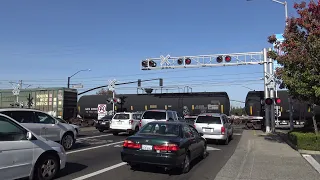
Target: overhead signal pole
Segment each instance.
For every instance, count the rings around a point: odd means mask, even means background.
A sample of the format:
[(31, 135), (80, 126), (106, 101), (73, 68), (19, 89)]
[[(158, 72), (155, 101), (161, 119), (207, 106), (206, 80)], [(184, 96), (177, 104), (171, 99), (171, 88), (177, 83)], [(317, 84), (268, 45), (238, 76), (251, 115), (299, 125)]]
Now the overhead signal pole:
[[(141, 61), (141, 70), (151, 70), (172, 69), (191, 68), (214, 67), (228, 66), (251, 65), (264, 65), (264, 80), (265, 100), (274, 96), (269, 96), (270, 92), (274, 92), (275, 84), (275, 80), (271, 69), (269, 68), (271, 63), (267, 57), (267, 51), (266, 47), (263, 51), (257, 52), (234, 53), (228, 54), (216, 54), (208, 55), (188, 56), (184, 56), (172, 57), (168, 54), (165, 58), (162, 54), (159, 58), (149, 58)], [(265, 114), (266, 132), (270, 132), (270, 120), (275, 116), (273, 110), (272, 112), (268, 104), (265, 108)]]

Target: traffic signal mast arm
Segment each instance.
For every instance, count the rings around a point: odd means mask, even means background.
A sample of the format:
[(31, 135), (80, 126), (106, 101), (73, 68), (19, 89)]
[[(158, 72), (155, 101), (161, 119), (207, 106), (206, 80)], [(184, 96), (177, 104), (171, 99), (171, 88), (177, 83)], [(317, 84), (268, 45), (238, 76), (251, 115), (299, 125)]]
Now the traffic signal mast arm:
[(264, 59), (263, 55), (263, 51), (259, 52), (248, 52), (244, 53), (222, 54), (204, 55), (194, 56), (190, 56), (170, 57), (170, 55), (165, 56), (160, 56), (160, 58), (151, 58), (141, 61), (141, 70), (149, 70), (164, 69), (187, 68), (211, 67), (220, 66), (227, 66), (250, 65), (254, 65), (263, 64)]

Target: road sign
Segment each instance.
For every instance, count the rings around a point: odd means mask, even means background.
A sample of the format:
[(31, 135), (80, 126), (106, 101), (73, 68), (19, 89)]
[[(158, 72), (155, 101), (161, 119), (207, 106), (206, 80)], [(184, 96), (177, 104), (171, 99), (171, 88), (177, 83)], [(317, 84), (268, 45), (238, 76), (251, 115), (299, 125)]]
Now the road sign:
[(108, 89), (112, 91), (115, 89), (115, 84), (116, 80), (115, 79), (113, 80), (109, 80), (109, 82)]
[(170, 62), (168, 60), (170, 57), (170, 55), (168, 55), (165, 57), (162, 55), (160, 56), (161, 62), (160, 64), (162, 65), (165, 64), (170, 65)]
[(12, 94), (16, 96), (19, 95), (20, 91), (19, 89), (13, 89), (12, 93), (14, 93)]
[(98, 109), (97, 107), (98, 111), (98, 114), (105, 114), (106, 113), (106, 109), (107, 105), (105, 104), (98, 104)]

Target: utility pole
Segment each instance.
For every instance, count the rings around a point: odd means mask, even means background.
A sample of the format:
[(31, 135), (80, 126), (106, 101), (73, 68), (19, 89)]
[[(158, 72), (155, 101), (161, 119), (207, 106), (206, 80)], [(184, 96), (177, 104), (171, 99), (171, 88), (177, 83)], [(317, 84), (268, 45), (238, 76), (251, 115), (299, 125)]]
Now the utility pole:
[[(269, 90), (267, 86), (268, 77), (267, 79), (268, 69), (269, 69), (268, 66), (267, 49), (265, 47), (263, 50), (264, 59), (263, 57), (264, 63), (263, 62), (264, 70), (264, 99), (267, 100), (265, 99), (269, 98)], [(269, 133), (270, 131), (270, 105), (265, 104), (265, 121), (266, 133)]]

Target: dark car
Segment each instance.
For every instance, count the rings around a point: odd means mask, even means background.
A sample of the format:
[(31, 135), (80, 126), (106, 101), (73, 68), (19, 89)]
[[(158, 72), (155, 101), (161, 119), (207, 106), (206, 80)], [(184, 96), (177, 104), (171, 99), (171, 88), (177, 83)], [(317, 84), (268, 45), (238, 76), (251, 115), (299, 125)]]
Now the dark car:
[(163, 167), (167, 169), (171, 169), (176, 168), (180, 169), (181, 173), (187, 173), (190, 168), (190, 162), (198, 157), (205, 158), (207, 154), (207, 141), (202, 137), (203, 133), (198, 133), (196, 129), (191, 125), (183, 122), (153, 121), (144, 126), (134, 135), (130, 136), (124, 141), (121, 156), (123, 162), (127, 162), (133, 169), (137, 167), (141, 164), (153, 165)]
[(95, 125), (96, 129), (97, 129), (101, 132), (106, 131), (104, 130), (109, 130), (110, 128), (110, 122), (112, 119), (113, 115), (107, 115), (101, 118), (101, 119), (96, 121)]

